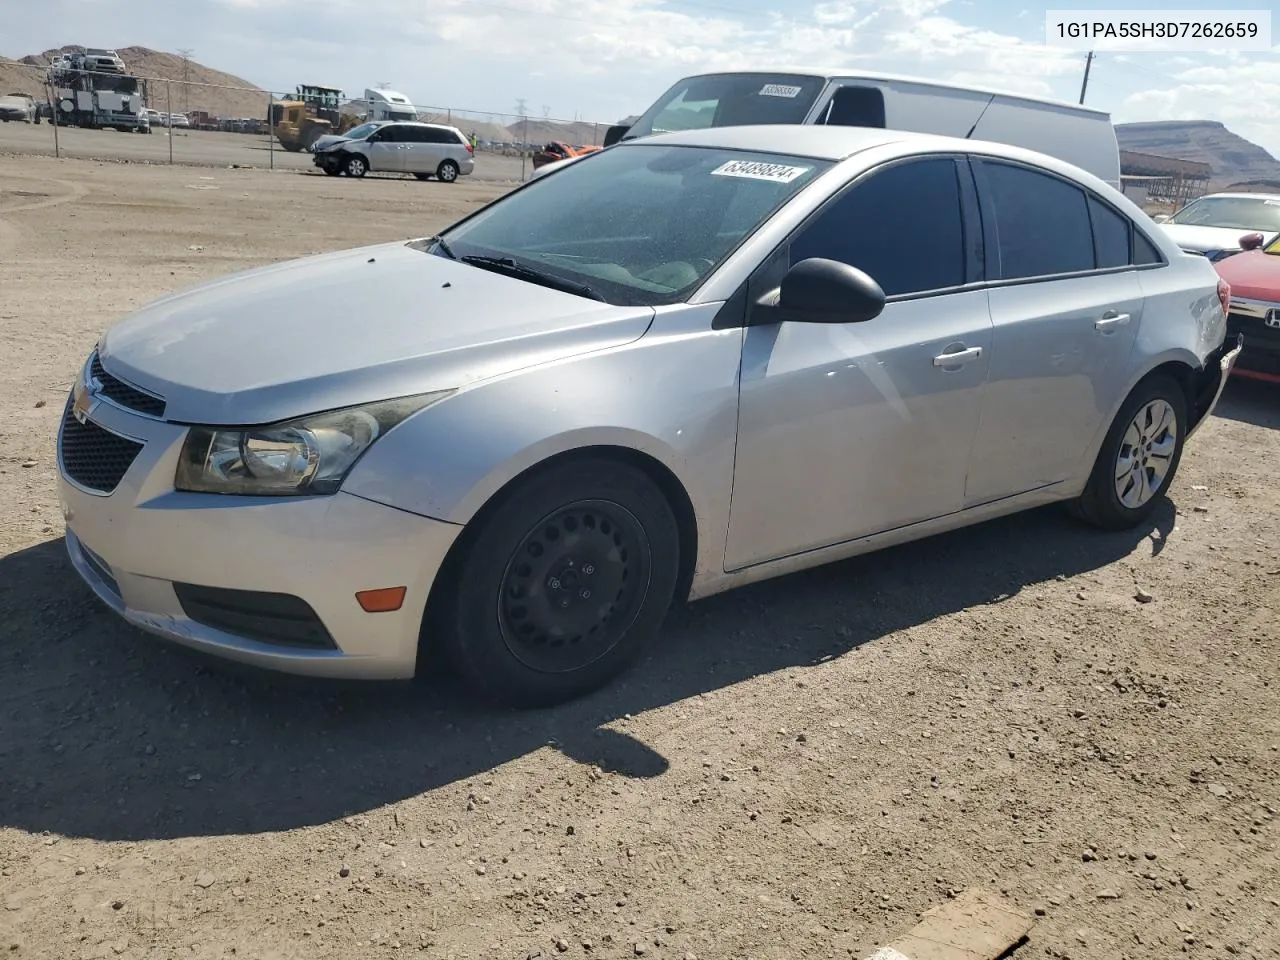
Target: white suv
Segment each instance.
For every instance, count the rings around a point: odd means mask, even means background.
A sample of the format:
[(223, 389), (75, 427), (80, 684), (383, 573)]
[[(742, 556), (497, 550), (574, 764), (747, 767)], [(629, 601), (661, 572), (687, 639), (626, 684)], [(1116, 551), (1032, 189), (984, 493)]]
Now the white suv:
[(460, 175), (471, 175), (475, 165), (473, 148), (463, 133), (454, 126), (416, 122), (395, 122), (361, 125), (342, 138), (328, 138), (322, 147), (318, 142), (314, 150), (314, 164), (333, 177), (343, 173), (358, 178), (371, 171), (380, 172), (411, 173), (420, 180), (433, 176), (445, 183), (455, 182)]
[(95, 72), (111, 73), (126, 74), (126, 66), (115, 50), (110, 50), (99, 48), (87, 48), (83, 55), (84, 69)]

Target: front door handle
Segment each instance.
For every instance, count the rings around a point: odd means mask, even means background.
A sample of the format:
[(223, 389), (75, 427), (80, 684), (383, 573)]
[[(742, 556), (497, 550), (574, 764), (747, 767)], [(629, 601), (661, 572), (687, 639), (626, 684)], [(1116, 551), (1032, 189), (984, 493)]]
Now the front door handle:
[(933, 366), (938, 367), (946, 367), (963, 364), (979, 358), (982, 354), (982, 347), (972, 347), (955, 352), (943, 354), (933, 358)]
[(1131, 318), (1129, 313), (1119, 313), (1115, 311), (1107, 311), (1095, 323), (1095, 329), (1101, 331), (1106, 331), (1123, 326), (1127, 325)]

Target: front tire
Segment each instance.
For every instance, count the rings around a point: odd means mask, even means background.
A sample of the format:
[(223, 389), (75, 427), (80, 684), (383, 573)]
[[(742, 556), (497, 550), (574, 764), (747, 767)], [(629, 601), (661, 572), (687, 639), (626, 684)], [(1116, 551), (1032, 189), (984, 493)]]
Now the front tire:
[(366, 159), (362, 155), (354, 154), (346, 158), (343, 168), (347, 176), (358, 178), (364, 177), (368, 171), (368, 164)]
[(445, 183), (452, 183), (456, 181), (460, 173), (459, 165), (454, 161), (450, 159), (446, 159), (441, 162), (436, 173), (437, 179)]
[(633, 663), (657, 631), (673, 600), (680, 564), (679, 530), (672, 508), (659, 488), (641, 470), (606, 458), (562, 463), (535, 473), (483, 517), (447, 576), (424, 638), (438, 628), (444, 653), (474, 692), (489, 701), (520, 707), (549, 706), (587, 694), (606, 684)]
[(1086, 488), (1072, 510), (1083, 521), (1104, 529), (1121, 530), (1137, 526), (1150, 516), (1173, 481), (1181, 458), (1187, 429), (1187, 398), (1181, 386), (1171, 377), (1158, 375), (1139, 384), (1120, 409), (1105, 438)]

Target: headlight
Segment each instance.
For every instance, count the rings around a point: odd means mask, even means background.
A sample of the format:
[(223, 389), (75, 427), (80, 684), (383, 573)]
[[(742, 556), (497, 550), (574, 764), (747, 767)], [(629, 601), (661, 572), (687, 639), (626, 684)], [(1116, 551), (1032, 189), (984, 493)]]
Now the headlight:
[(175, 489), (182, 491), (258, 496), (319, 495), (335, 493), (356, 461), (374, 442), (406, 418), (453, 393), (452, 389), (313, 415), (273, 425), (243, 429), (191, 427), (184, 445), (175, 477)]

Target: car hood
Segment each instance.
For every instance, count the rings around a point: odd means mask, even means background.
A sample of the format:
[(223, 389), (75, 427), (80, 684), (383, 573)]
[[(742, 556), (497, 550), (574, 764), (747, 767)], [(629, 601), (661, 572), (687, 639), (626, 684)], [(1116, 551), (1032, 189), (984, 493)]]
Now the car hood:
[(1230, 285), (1232, 298), (1241, 298), (1275, 302), (1280, 302), (1280, 255), (1264, 253), (1261, 249), (1243, 252), (1219, 262), (1214, 265), (1221, 277)]
[(353, 138), (342, 135), (329, 134), (320, 136), (311, 146), (312, 152), (317, 152), (340, 143), (353, 142)]
[(267, 423), (318, 411), (441, 389), (450, 389), (533, 365), (630, 343), (645, 334), (655, 314), (651, 307), (613, 306), (448, 260), (405, 243), (388, 243), (290, 261), (228, 276), (154, 302), (107, 330), (98, 347), (105, 371), (165, 398), (168, 420), (223, 425)]
[(1203, 253), (1218, 250), (1240, 250), (1240, 238), (1255, 233), (1261, 233), (1266, 244), (1276, 237), (1276, 232), (1259, 231), (1246, 229), (1163, 223), (1162, 227), (1180, 248), (1190, 251)]

